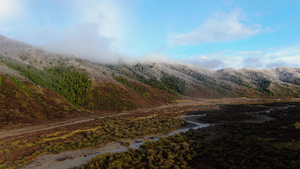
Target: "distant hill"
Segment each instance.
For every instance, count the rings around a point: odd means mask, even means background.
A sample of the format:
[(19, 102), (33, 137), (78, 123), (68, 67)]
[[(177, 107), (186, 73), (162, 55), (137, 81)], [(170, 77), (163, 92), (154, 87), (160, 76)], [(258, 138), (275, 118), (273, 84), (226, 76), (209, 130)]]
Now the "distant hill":
[(107, 65), (95, 63), (72, 56), (49, 52), (33, 46), (4, 37), (0, 35), (0, 118), (2, 122), (0, 127), (7, 125), (6, 122), (17, 122), (13, 124), (29, 124), (35, 122), (44, 121), (72, 116), (77, 116), (81, 113), (92, 113), (89, 111), (116, 111), (129, 110), (166, 104), (181, 97), (202, 98), (212, 99), (217, 98), (239, 97), (262, 98), (272, 97), (275, 98), (291, 98), (300, 96), (300, 69), (283, 67), (272, 69), (254, 69), (250, 68), (238, 69), (229, 68), (218, 70), (208, 70), (188, 65), (180, 64), (157, 63), (149, 62), (141, 62), (133, 64), (111, 65)]

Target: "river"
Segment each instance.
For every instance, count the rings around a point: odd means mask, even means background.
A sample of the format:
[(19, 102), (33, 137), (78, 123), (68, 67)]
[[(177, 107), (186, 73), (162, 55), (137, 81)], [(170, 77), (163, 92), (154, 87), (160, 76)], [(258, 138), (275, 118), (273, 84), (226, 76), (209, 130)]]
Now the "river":
[[(97, 148), (99, 150), (95, 153), (91, 152), (91, 154), (85, 155), (79, 156), (81, 157), (76, 157), (72, 159), (68, 159), (67, 155), (66, 157), (61, 157), (61, 161), (56, 160), (55, 163), (49, 164), (52, 165), (45, 168), (48, 169), (70, 169), (75, 168), (81, 165), (83, 165), (88, 162), (86, 161), (98, 155), (108, 153), (116, 153), (128, 151), (128, 147), (121, 146), (122, 141), (121, 141), (114, 143), (102, 146), (103, 147)], [(131, 143), (129, 147), (132, 148), (136, 148), (140, 147), (143, 143), (143, 141), (147, 140), (158, 141), (160, 136), (161, 137), (167, 137), (173, 135), (178, 134), (182, 132), (186, 132), (191, 129), (197, 129), (210, 126), (208, 125), (210, 124), (202, 123), (201, 123), (197, 121), (197, 117), (205, 116), (205, 114), (200, 114), (202, 115), (193, 115), (185, 116), (183, 117), (190, 127), (182, 128), (173, 131), (167, 134), (163, 135), (152, 135), (140, 138), (138, 138), (130, 140)]]

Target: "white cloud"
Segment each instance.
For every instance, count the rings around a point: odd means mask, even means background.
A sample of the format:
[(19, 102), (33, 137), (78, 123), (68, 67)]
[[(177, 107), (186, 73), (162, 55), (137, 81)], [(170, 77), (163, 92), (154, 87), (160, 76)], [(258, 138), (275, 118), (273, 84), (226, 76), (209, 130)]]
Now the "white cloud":
[[(35, 45), (39, 46), (45, 49), (55, 52), (74, 55), (80, 57), (94, 61), (104, 63), (117, 63), (123, 55), (117, 53), (118, 49), (121, 45), (126, 30), (124, 24), (126, 17), (125, 8), (119, 0), (88, 0), (78, 0), (70, 2), (68, 1), (54, 1), (55, 5), (60, 7), (60, 10), (56, 11), (63, 17), (52, 19), (56, 16), (51, 16), (53, 13), (47, 8), (38, 8), (32, 9), (36, 13), (44, 13), (46, 17), (45, 22), (42, 17), (37, 17), (30, 12), (33, 7), (36, 0), (23, 0), (30, 2), (24, 7), (23, 11), (29, 11), (29, 15), (21, 19), (31, 23), (26, 25), (20, 30), (17, 30), (22, 25), (14, 21), (14, 30), (18, 31), (15, 35), (16, 39)], [(64, 21), (64, 25), (60, 23)], [(2, 25), (0, 23), (0, 30)]]
[(81, 22), (86, 22), (91, 23), (97, 25), (98, 29), (97, 34), (98, 32), (98, 35), (105, 38), (110, 39), (113, 41), (111, 45), (112, 48), (118, 48), (123, 39), (123, 36), (125, 31), (124, 20), (126, 20), (125, 14), (120, 5), (120, 1), (118, 0), (112, 0), (108, 1), (104, 0), (93, 0), (85, 1), (87, 0), (83, 0), (78, 3), (80, 7), (81, 12), (79, 17), (83, 21)]
[[(278, 50), (270, 49), (267, 52), (265, 57), (267, 62), (266, 68), (267, 67), (271, 68), (274, 67), (278, 67), (278, 65), (289, 67), (300, 67), (300, 45), (294, 45), (294, 46), (282, 48)], [(271, 51), (274, 50), (274, 52)]]
[(71, 25), (65, 29), (61, 30), (60, 34), (52, 41), (51, 41), (45, 45), (45, 48), (54, 51), (64, 53), (73, 54), (77, 56), (82, 57), (94, 61), (104, 63), (118, 63), (122, 57), (126, 57), (116, 52), (120, 46), (122, 42), (125, 32), (123, 23), (125, 15), (120, 5), (119, 0), (113, 0), (109, 1), (103, 0), (81, 0), (76, 2), (75, 5), (76, 11), (75, 15), (76, 23)]
[(144, 62), (165, 62), (172, 63), (173, 61), (170, 57), (163, 54), (159, 52), (153, 52), (148, 54), (142, 58), (140, 59)]
[(220, 59), (214, 58), (210, 58), (207, 56), (203, 56), (199, 55), (201, 56), (196, 56), (187, 58), (182, 60), (183, 62), (192, 64), (206, 69), (219, 69), (223, 67), (224, 65), (224, 61)]
[(18, 13), (21, 8), (20, 5), (17, 0), (0, 0), (0, 21), (6, 21), (14, 17)]
[(295, 46), (280, 48), (282, 49), (267, 49), (259, 51), (241, 51), (235, 52), (229, 51), (225, 51), (214, 53), (208, 55), (204, 55), (192, 56), (188, 58), (182, 59), (183, 62), (189, 63), (209, 69), (220, 69), (229, 67), (240, 68), (248, 67), (257, 68), (264, 68), (287, 67), (300, 67), (300, 45), (295, 45)]
[(83, 23), (85, 24), (77, 25), (72, 28), (67, 28), (64, 32), (60, 37), (56, 37), (55, 40), (47, 42), (43, 47), (48, 50), (66, 54), (72, 54), (92, 61), (104, 63), (117, 63), (121, 57), (121, 55), (112, 51), (110, 48), (110, 44), (112, 43), (112, 40), (101, 36), (97, 36), (98, 28), (97, 24), (87, 23)]
[(212, 17), (206, 20), (203, 25), (196, 29), (187, 33), (181, 34), (171, 34), (168, 38), (169, 44), (174, 45), (200, 44), (205, 43), (210, 43), (226, 41), (244, 39), (255, 35), (263, 32), (261, 27), (259, 24), (247, 25), (241, 22), (242, 19), (240, 10), (236, 10), (227, 14), (225, 13), (217, 13)]

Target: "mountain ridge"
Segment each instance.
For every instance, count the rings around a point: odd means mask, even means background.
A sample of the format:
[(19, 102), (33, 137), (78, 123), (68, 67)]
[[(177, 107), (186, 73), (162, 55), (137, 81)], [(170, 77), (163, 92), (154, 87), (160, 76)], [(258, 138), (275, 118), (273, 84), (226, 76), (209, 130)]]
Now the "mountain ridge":
[[(284, 67), (268, 69), (261, 69), (245, 68), (241, 69), (229, 68), (217, 70), (209, 70), (190, 65), (175, 63), (164, 63), (144, 61), (134, 63), (118, 65), (96, 63), (70, 55), (54, 53), (20, 42), (1, 36), (0, 37), (0, 76), (2, 80), (0, 84), (0, 89), (1, 104), (6, 106), (0, 107), (0, 117), (3, 119), (14, 119), (3, 114), (10, 112), (16, 112), (18, 117), (24, 116), (23, 119), (38, 119), (42, 121), (46, 121), (52, 118), (57, 119), (52, 111), (64, 112), (64, 117), (87, 113), (91, 113), (98, 110), (105, 111), (115, 111), (130, 110), (167, 104), (178, 98), (196, 98), (209, 99), (238, 97), (261, 98), (291, 98), (300, 96), (300, 69)], [(29, 118), (28, 112), (30, 106), (24, 107), (25, 98), (33, 100), (34, 104), (48, 109), (44, 115), (37, 113), (32, 113)], [(50, 100), (55, 100), (70, 106), (67, 112), (64, 107), (57, 106), (57, 110), (52, 109), (56, 104)], [(43, 92), (48, 90), (53, 91), (50, 97), (41, 97)], [(11, 98), (12, 105), (8, 104), (6, 98)], [(16, 99), (16, 96), (24, 99)]]

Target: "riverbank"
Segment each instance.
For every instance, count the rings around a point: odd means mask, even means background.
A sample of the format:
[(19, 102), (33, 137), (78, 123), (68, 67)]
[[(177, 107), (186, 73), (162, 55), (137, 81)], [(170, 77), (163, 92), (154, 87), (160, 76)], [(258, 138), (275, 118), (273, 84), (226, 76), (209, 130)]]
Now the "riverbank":
[[(143, 142), (147, 140), (156, 141), (161, 137), (166, 137), (188, 131), (190, 129), (196, 129), (209, 126), (209, 124), (197, 122), (197, 118), (205, 115), (201, 114), (202, 115), (196, 115), (184, 116), (181, 118), (187, 119), (187, 124), (185, 127), (172, 131), (167, 134), (157, 134), (149, 135), (132, 139), (124, 139), (119, 141), (95, 148), (81, 150), (64, 152), (58, 154), (44, 155), (40, 157), (36, 160), (22, 167), (22, 169), (33, 169), (31, 168), (40, 169), (68, 169), (77, 167), (81, 165), (86, 164), (87, 160), (88, 160), (98, 155), (108, 153), (117, 153), (124, 152), (128, 151), (128, 148), (138, 148)], [(129, 147), (122, 146), (123, 143), (129, 141), (130, 143)]]

